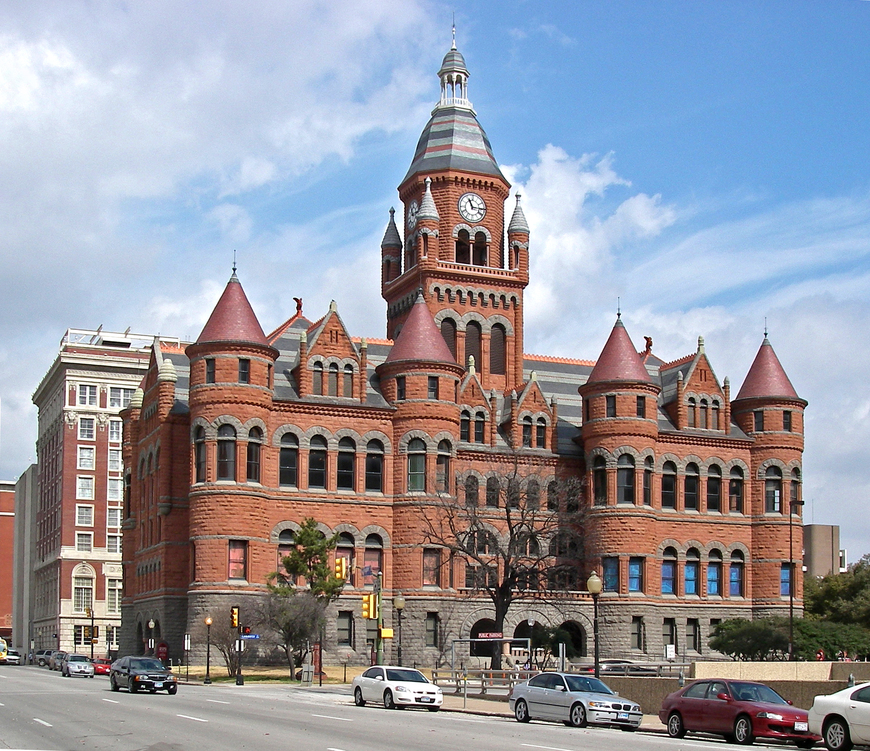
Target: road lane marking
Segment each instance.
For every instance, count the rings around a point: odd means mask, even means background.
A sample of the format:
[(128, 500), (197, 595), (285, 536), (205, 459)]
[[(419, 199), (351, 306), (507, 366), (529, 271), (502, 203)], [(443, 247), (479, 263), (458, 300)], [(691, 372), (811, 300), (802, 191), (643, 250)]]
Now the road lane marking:
[(35, 722), (47, 727), (53, 727), (53, 725), (45, 721), (38, 718), (33, 718)]
[(570, 749), (566, 749), (557, 747), (552, 747), (530, 744), (520, 744), (524, 747), (532, 748), (543, 749), (547, 751), (571, 751)]
[(328, 747), (326, 751), (345, 751), (342, 749), (334, 748), (330, 748)]
[(178, 714), (177, 717), (191, 720), (199, 722), (207, 723), (209, 721), (208, 720), (180, 714)]
[(218, 700), (210, 699), (205, 700), (208, 702), (222, 704), (231, 704), (229, 703), (231, 702)]
[(106, 702), (112, 703), (119, 704), (120, 702), (116, 700), (113, 700), (106, 698), (101, 699)]
[(353, 719), (340, 717), (330, 716), (317, 714), (313, 714), (310, 716), (321, 718), (343, 721), (353, 722)]

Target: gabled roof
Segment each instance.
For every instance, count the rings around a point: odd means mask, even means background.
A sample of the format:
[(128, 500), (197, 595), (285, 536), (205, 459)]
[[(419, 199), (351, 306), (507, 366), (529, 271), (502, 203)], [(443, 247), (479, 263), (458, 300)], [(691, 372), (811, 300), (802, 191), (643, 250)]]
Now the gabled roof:
[(243, 342), (269, 346), (268, 342), (238, 278), (234, 270), (232, 276), (200, 335), (197, 340), (197, 344), (216, 342)]
[(417, 298), (385, 362), (413, 361), (442, 362), (455, 365), (456, 363), (424, 300), (422, 293), (418, 292)]
[(795, 399), (799, 398), (766, 335), (763, 342), (737, 396), (737, 400), (762, 397), (783, 397)]
[(624, 381), (652, 383), (652, 381), (619, 316), (612, 331), (586, 383), (601, 382)]

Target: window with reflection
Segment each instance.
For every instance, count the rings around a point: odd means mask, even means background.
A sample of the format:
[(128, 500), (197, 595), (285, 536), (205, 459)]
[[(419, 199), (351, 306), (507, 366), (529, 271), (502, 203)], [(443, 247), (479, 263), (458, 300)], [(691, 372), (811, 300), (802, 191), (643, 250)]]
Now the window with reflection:
[(350, 490), (355, 490), (355, 473), (356, 445), (352, 438), (344, 437), (339, 441), (337, 461), (336, 479), (337, 489)]
[(628, 454), (621, 454), (617, 461), (617, 502), (621, 504), (635, 504), (636, 500), (635, 495), (635, 462), (633, 457)]
[(366, 469), (365, 488), (367, 492), (383, 492), (384, 456), (385, 452), (382, 442), (376, 439), (368, 441), (366, 452)]
[(438, 443), (436, 463), (436, 484), (438, 492), (446, 493), (450, 493), (451, 489), (451, 453), (452, 449), (450, 444), (447, 440), (443, 440)]
[(684, 508), (687, 510), (698, 510), (699, 506), (699, 472), (697, 464), (693, 463), (689, 463), (686, 467), (686, 474), (684, 480)]
[(743, 554), (739, 551), (734, 551), (731, 556), (729, 571), (729, 593), (731, 597), (740, 597), (744, 596), (744, 567), (745, 563)]
[(327, 440), (323, 436), (315, 435), (310, 440), (308, 476), (308, 488), (326, 488), (327, 468)]
[(671, 461), (668, 461), (663, 464), (661, 487), (661, 504), (662, 508), (676, 509), (676, 478), (677, 469), (675, 463)]
[(195, 474), (196, 482), (206, 482), (206, 454), (205, 431), (201, 426), (196, 429), (194, 440), (195, 466)]
[(684, 575), (684, 586), (686, 595), (700, 595), (699, 585), (700, 573), (700, 556), (699, 551), (695, 548), (690, 548), (686, 554), (686, 559)]
[(234, 427), (225, 423), (218, 428), (217, 441), (217, 480), (235, 481), (236, 477), (235, 469), (236, 463), (236, 432)]
[(425, 442), (419, 438), (414, 438), (409, 442), (407, 451), (408, 461), (408, 480), (407, 478), (408, 491), (413, 492), (426, 492), (426, 449)]
[(739, 467), (735, 467), (730, 470), (729, 487), (729, 511), (733, 513), (743, 513), (743, 498), (744, 476), (743, 470)]
[(765, 475), (765, 512), (772, 513), (782, 513), (782, 471), (777, 467), (771, 466), (767, 468)]
[(263, 439), (263, 434), (261, 428), (254, 427), (249, 430), (247, 448), (247, 452), (246, 473), (248, 482), (259, 483), (260, 479), (261, 451)]
[(710, 596), (721, 596), (722, 592), (721, 586), (722, 572), (722, 553), (718, 550), (714, 549), (709, 552), (707, 570), (707, 594)]
[(664, 549), (661, 571), (661, 590), (662, 594), (677, 594), (677, 550), (671, 546)]
[(606, 466), (605, 459), (598, 455), (593, 461), (593, 482), (594, 500), (596, 505), (606, 505), (607, 501), (607, 487)]
[(721, 511), (721, 470), (718, 465), (711, 465), (707, 470), (706, 507), (708, 512), (717, 512)]
[(298, 439), (293, 433), (285, 433), (281, 439), (281, 444), (279, 454), (279, 484), (282, 486), (297, 487), (298, 481)]

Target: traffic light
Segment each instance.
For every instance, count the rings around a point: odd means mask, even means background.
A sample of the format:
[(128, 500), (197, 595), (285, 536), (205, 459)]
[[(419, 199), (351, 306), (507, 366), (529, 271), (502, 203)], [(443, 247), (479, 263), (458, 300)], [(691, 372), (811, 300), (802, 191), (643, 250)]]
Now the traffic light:
[(377, 594), (373, 593), (369, 594), (363, 595), (362, 606), (362, 617), (365, 619), (378, 619)]
[(335, 561), (335, 576), (339, 579), (346, 580), (348, 571), (348, 562), (346, 558), (342, 557), (337, 557)]
[(234, 605), (231, 609), (231, 626), (234, 628), (238, 628), (239, 624), (239, 607)]
[(252, 630), (250, 626), (243, 626), (241, 629), (241, 633), (245, 635), (247, 635), (251, 634)]

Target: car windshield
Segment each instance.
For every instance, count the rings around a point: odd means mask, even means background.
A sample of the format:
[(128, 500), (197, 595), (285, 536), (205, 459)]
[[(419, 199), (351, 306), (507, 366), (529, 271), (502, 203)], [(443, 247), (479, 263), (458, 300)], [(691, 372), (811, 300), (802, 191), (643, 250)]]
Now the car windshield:
[(427, 683), (429, 682), (424, 675), (418, 671), (411, 669), (386, 669), (387, 680), (392, 681), (401, 681)]
[(607, 694), (615, 693), (604, 683), (596, 678), (586, 677), (575, 675), (565, 675), (565, 679), (567, 682), (569, 690), (573, 692), (591, 692)]
[(131, 660), (131, 668), (138, 670), (144, 670), (148, 671), (155, 670), (163, 670), (164, 668), (163, 664), (159, 661), (155, 659), (139, 658), (140, 659)]
[(68, 657), (68, 662), (89, 662), (89, 658), (85, 656), (81, 655), (72, 655)]
[(774, 704), (788, 704), (781, 696), (768, 686), (761, 684), (733, 682), (731, 686), (734, 698), (739, 701), (762, 702)]

